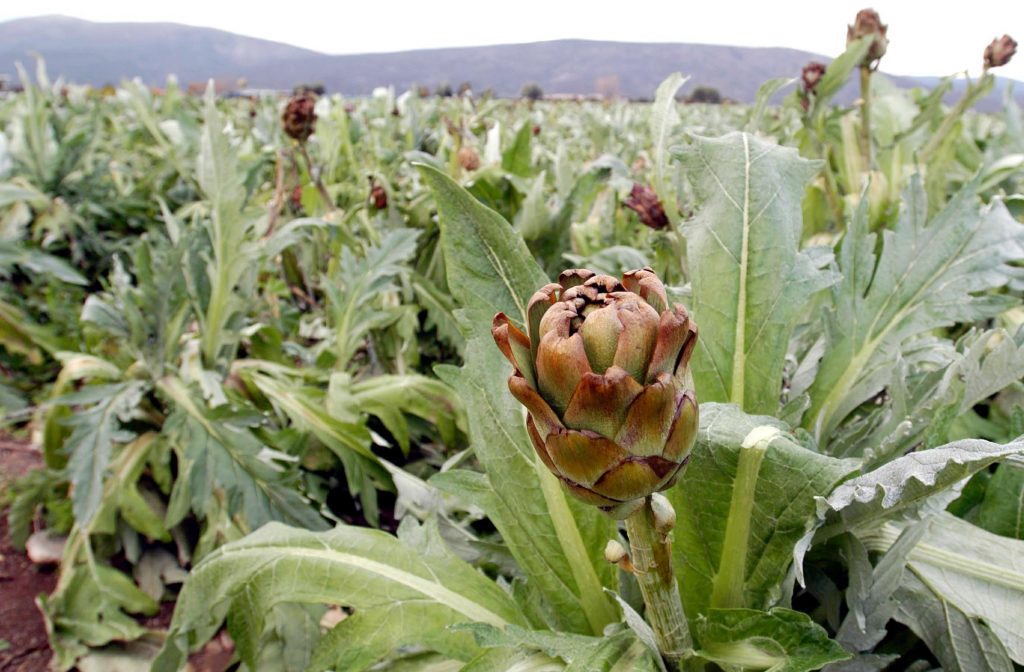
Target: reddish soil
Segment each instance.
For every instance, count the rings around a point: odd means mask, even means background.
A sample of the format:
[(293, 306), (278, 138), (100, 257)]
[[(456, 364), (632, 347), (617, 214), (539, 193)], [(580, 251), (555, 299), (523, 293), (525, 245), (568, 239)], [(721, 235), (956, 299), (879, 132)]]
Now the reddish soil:
[[(46, 670), (51, 654), (42, 616), (35, 602), (36, 597), (41, 593), (50, 593), (56, 582), (56, 575), (54, 571), (38, 567), (28, 560), (26, 556), (11, 545), (8, 535), (6, 510), (0, 513), (0, 639), (6, 642), (7, 648), (0, 652), (0, 670), (7, 672), (40, 672)], [(41, 465), (41, 456), (25, 443), (0, 439), (0, 484), (8, 482)]]
[[(8, 534), (7, 513), (4, 509), (0, 514), (0, 642), (6, 643), (6, 649), (0, 651), (0, 672), (44, 672), (49, 669), (51, 654), (43, 619), (35, 601), (38, 594), (52, 592), (57, 580), (56, 568), (42, 568), (32, 563), (23, 552), (12, 547)], [(15, 440), (0, 434), (0, 489), (27, 472), (42, 466), (41, 455), (26, 442)], [(222, 632), (201, 650), (190, 656), (188, 669), (192, 672), (224, 672), (232, 662), (234, 646), (226, 632)], [(163, 602), (159, 613), (142, 621), (145, 628), (166, 629), (170, 622), (174, 604)]]

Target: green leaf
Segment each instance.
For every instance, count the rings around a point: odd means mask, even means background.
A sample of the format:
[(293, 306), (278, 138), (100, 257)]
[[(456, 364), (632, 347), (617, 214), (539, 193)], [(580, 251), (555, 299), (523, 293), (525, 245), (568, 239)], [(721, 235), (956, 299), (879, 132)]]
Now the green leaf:
[[(68, 465), (69, 478), (72, 484), (72, 498), (74, 514), (79, 526), (86, 526), (100, 507), (107, 470), (112, 455), (114, 443), (130, 440), (135, 435), (121, 428), (121, 421), (127, 421), (140, 402), (147, 387), (141, 380), (124, 383), (96, 386), (90, 389), (91, 393), (103, 396), (102, 400), (91, 408), (74, 414), (65, 421), (73, 430), (66, 444), (66, 449), (70, 454)], [(64, 403), (73, 403), (74, 397), (63, 397)]]
[(396, 279), (406, 271), (406, 266), (415, 253), (419, 232), (411, 229), (398, 229), (387, 234), (378, 246), (370, 247), (363, 258), (357, 259), (348, 247), (343, 248), (336, 275), (325, 286), (329, 302), (328, 310), (331, 316), (335, 334), (336, 368), (344, 369), (372, 330), (393, 319), (380, 305), (380, 295), (393, 289)]
[[(1009, 656), (1018, 663), (1024, 664), (1024, 632), (1020, 628), (1021, 606), (1024, 602), (1024, 541), (994, 535), (943, 511), (930, 521), (928, 530), (922, 540), (910, 553), (908, 567), (910, 571), (904, 575), (903, 587), (920, 594), (918, 582), (924, 584), (933, 599), (941, 601), (945, 612), (961, 611), (965, 616), (982, 620), (1001, 642)], [(901, 532), (898, 525), (886, 525), (882, 529), (863, 536), (866, 545), (873, 551), (887, 551)], [(955, 627), (958, 637), (980, 637), (976, 623), (968, 627)], [(910, 607), (901, 608), (905, 614), (914, 614)], [(964, 670), (990, 668), (966, 666)], [(905, 592), (901, 590), (896, 597), (901, 600)], [(899, 621), (905, 618), (898, 613), (896, 617)]]
[(33, 249), (0, 241), (0, 273), (5, 273), (5, 267), (17, 265), (30, 272), (45, 275), (49, 275), (62, 282), (79, 285), (87, 285), (88, 281), (84, 276), (62, 258)]
[(1024, 465), (1008, 461), (997, 468), (985, 491), (976, 522), (981, 528), (998, 535), (1024, 540)]
[[(245, 538), (222, 547), (207, 557), (193, 571), (179, 597), (166, 642), (153, 668), (157, 672), (171, 672), (181, 667), (189, 650), (213, 636), (228, 613), (231, 634), (245, 663), (251, 666), (259, 648), (268, 608), (280, 603), (345, 605), (373, 615), (374, 610), (410, 605), (411, 611), (392, 623), (418, 635), (416, 641), (438, 636), (454, 623), (481, 622), (501, 627), (511, 623), (525, 625), (525, 619), (509, 596), (499, 587), (469, 565), (442, 551), (424, 553), (381, 531), (345, 526), (318, 533), (270, 524)], [(345, 627), (347, 620), (336, 626), (345, 630), (326, 639), (339, 647), (330, 651), (318, 650), (316, 660), (330, 659), (333, 651), (342, 656), (358, 641), (346, 636), (366, 634), (358, 625)], [(335, 669), (354, 669), (341, 664)]]
[(691, 307), (701, 333), (691, 367), (702, 401), (733, 402), (750, 413), (775, 413), (779, 406), (783, 367), (790, 336), (811, 295), (837, 281), (834, 273), (820, 269), (821, 257), (798, 251), (801, 233), (801, 203), (807, 182), (819, 171), (820, 163), (801, 158), (796, 150), (773, 145), (744, 133), (732, 133), (720, 138), (693, 137), (693, 145), (679, 153), (702, 206), (696, 219), (684, 225), (688, 248), (693, 296)]
[(819, 498), (819, 518), (826, 527), (818, 531), (816, 541), (823, 540), (846, 530), (866, 529), (885, 521), (911, 516), (936, 495), (943, 493), (942, 502), (932, 501), (932, 506), (946, 505), (958, 496), (957, 485), (973, 474), (1006, 457), (1024, 453), (1024, 439), (1004, 445), (975, 439), (966, 439), (935, 448), (919, 451), (894, 460), (883, 466), (841, 484), (825, 498)]
[(504, 648), (519, 651), (539, 651), (568, 663), (566, 670), (577, 670), (591, 672), (600, 672), (625, 667), (636, 672), (654, 672), (659, 669), (658, 663), (628, 631), (621, 631), (601, 637), (592, 637), (542, 630), (529, 630), (509, 624), (502, 631), (488, 624), (458, 625), (458, 629), (472, 631), (479, 646), (490, 648)]
[(299, 491), (296, 473), (273, 462), (267, 454), (266, 447), (244, 424), (231, 422), (231, 417), (215, 418), (190, 392), (180, 379), (168, 377), (160, 381), (158, 387), (170, 399), (176, 410), (170, 414), (164, 424), (163, 433), (178, 455), (180, 474), (172, 493), (167, 526), (177, 524), (190, 508), (198, 515), (204, 516), (214, 497), (226, 497), (230, 516), (241, 514), (239, 523), (250, 530), (270, 521), (282, 521), (313, 529), (324, 529), (327, 524)]
[(64, 568), (58, 587), (51, 596), (40, 596), (40, 605), (50, 633), (50, 642), (55, 654), (54, 667), (60, 670), (69, 670), (78, 658), (87, 652), (88, 647), (100, 647), (112, 642), (133, 641), (147, 632), (129, 613), (155, 614), (158, 604), (135, 586), (132, 580), (112, 567), (91, 563)]
[(516, 134), (512, 144), (502, 155), (502, 169), (518, 177), (528, 177), (531, 172), (531, 153), (532, 123), (527, 119), (520, 127)]
[(761, 130), (765, 112), (773, 98), (778, 92), (799, 80), (789, 77), (780, 77), (768, 80), (760, 86), (755, 98), (755, 104), (751, 109), (746, 127), (747, 133), (756, 133)]
[(876, 566), (872, 567), (867, 548), (853, 535), (846, 535), (846, 556), (850, 582), (846, 592), (846, 600), (849, 610), (836, 634), (836, 639), (846, 650), (859, 652), (870, 651), (887, 635), (886, 626), (900, 604), (892, 597), (900, 586), (909, 554), (925, 533), (928, 524), (920, 523), (906, 528), (878, 562)]
[(478, 504), (486, 511), (528, 577), (535, 583), (558, 617), (560, 630), (600, 633), (605, 625), (618, 619), (602, 588), (614, 585), (615, 571), (603, 558), (603, 547), (614, 531), (611, 521), (592, 508), (571, 500), (537, 458), (526, 433), (523, 412), (507, 391), (508, 366), (491, 340), (491, 318), (499, 309), (515, 319), (524, 319), (527, 299), (547, 281), (519, 234), (498, 215), (477, 202), (449, 178), (426, 165), (418, 168), (433, 191), (438, 206), (448, 286), (464, 307), (463, 322), (467, 340), (464, 356), (467, 365), (460, 369), (447, 365), (436, 367), (437, 376), (456, 390), (465, 405), (474, 451), (486, 473), (492, 492), (483, 494)]
[(745, 576), (744, 603), (757, 609), (772, 606), (781, 599), (781, 585), (790, 565), (793, 546), (816, 520), (816, 497), (824, 496), (857, 467), (857, 461), (835, 459), (812, 452), (799, 444), (781, 421), (768, 417), (746, 415), (734, 406), (705, 403), (700, 406), (701, 424), (689, 466), (677, 485), (666, 493), (677, 512), (673, 557), (686, 612), (691, 617), (708, 612), (713, 581), (721, 563), (726, 526), (741, 444), (758, 427), (779, 431), (770, 442), (760, 468), (755, 494), (756, 505), (751, 517)]
[(666, 203), (666, 213), (673, 223), (678, 216), (678, 206), (669, 173), (669, 150), (670, 136), (679, 122), (678, 105), (676, 98), (677, 91), (689, 80), (680, 73), (673, 73), (660, 83), (655, 94), (655, 99), (650, 111), (651, 145), (653, 153), (654, 183), (654, 190)]
[(806, 614), (782, 608), (776, 608), (766, 612), (749, 609), (713, 609), (697, 623), (699, 646), (697, 653), (700, 657), (715, 663), (728, 672), (744, 672), (752, 670), (767, 670), (771, 672), (807, 672), (819, 669), (829, 663), (847, 659), (851, 656), (835, 642), (829, 639), (827, 632)]
[(421, 175), (433, 192), (438, 207), (448, 284), (453, 295), (464, 307), (492, 313), (504, 311), (514, 320), (524, 320), (526, 303), (533, 293), (548, 282), (520, 236), (501, 216), (479, 203), (442, 172), (423, 164), (417, 164)]
[(1012, 672), (1014, 667), (1003, 645), (982, 619), (968, 614), (947, 600), (929, 584), (914, 575), (910, 575), (904, 580), (904, 584), (897, 593), (899, 608), (894, 618), (908, 627), (924, 641), (946, 671), (951, 672), (972, 672), (979, 670), (994, 672)]
[(811, 405), (804, 417), (803, 426), (814, 431), (821, 444), (827, 442), (837, 426), (856, 407), (880, 392), (889, 381), (893, 363), (910, 341), (940, 327), (994, 316), (1015, 303), (1011, 297), (992, 294), (987, 291), (1005, 285), (1015, 274), (1009, 262), (1024, 258), (1024, 226), (1016, 223), (999, 201), (979, 210), (972, 183), (963, 188), (930, 223), (926, 221), (927, 203), (920, 178), (914, 177), (904, 197), (905, 207), (894, 230), (885, 232), (880, 255), (876, 255), (875, 235), (868, 230), (867, 207), (863, 202), (848, 229), (837, 260), (844, 279), (832, 289), (832, 311), (826, 321), (826, 349), (810, 391)]

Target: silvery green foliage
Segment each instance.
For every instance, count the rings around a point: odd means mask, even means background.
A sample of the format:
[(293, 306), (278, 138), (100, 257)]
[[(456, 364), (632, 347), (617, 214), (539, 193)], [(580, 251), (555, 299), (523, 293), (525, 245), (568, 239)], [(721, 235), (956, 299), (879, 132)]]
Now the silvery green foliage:
[(802, 422), (826, 448), (837, 426), (859, 405), (884, 389), (890, 381), (893, 363), (899, 360), (908, 344), (935, 328), (992, 317), (1018, 302), (1012, 297), (987, 291), (1004, 286), (1021, 273), (1011, 263), (1024, 257), (1024, 225), (1018, 224), (999, 201), (979, 209), (974, 183), (966, 185), (931, 221), (927, 215), (927, 200), (920, 178), (913, 178), (904, 195), (903, 211), (893, 230), (883, 232), (880, 255), (876, 245), (877, 235), (868, 230), (867, 207), (863, 202), (853, 219), (838, 250), (837, 265), (843, 279), (831, 288), (831, 308), (826, 321), (826, 344), (813, 384), (809, 388), (810, 405)]
[(693, 296), (688, 304), (702, 332), (691, 367), (702, 401), (733, 402), (749, 413), (776, 414), (784, 361), (791, 334), (812, 294), (838, 281), (837, 273), (822, 267), (830, 257), (799, 250), (801, 230), (800, 208), (804, 187), (822, 166), (799, 156), (796, 150), (775, 145), (745, 133), (732, 133), (720, 138), (693, 137), (691, 146), (677, 151), (701, 205), (697, 217), (685, 225)]

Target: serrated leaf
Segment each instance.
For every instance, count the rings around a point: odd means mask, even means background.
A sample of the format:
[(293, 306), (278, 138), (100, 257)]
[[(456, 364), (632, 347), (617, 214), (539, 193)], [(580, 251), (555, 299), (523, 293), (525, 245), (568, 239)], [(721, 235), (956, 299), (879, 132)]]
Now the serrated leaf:
[(369, 248), (364, 257), (358, 259), (349, 248), (343, 248), (336, 276), (324, 283), (329, 302), (328, 307), (335, 333), (336, 368), (344, 369), (371, 331), (392, 318), (379, 304), (380, 295), (392, 288), (396, 279), (405, 272), (406, 265), (415, 253), (419, 232), (411, 229), (399, 229), (386, 234), (380, 244)]
[[(214, 418), (176, 377), (168, 377), (161, 380), (158, 387), (172, 402), (176, 410), (170, 414), (164, 424), (163, 433), (181, 461), (179, 478), (172, 493), (168, 526), (176, 524), (189, 509), (203, 517), (216, 493), (224, 493), (231, 517), (241, 514), (239, 523), (248, 529), (254, 529), (270, 521), (282, 521), (313, 529), (323, 529), (328, 525), (300, 493), (295, 474), (272, 462), (264, 453), (266, 447), (243, 425), (232, 423), (230, 417)], [(189, 504), (182, 511), (174, 505), (178, 499)]]
[(809, 296), (837, 281), (834, 273), (820, 268), (821, 259), (799, 250), (801, 231), (801, 204), (806, 184), (820, 169), (820, 163), (801, 158), (795, 149), (779, 147), (744, 133), (732, 133), (720, 138), (693, 137), (693, 146), (678, 153), (702, 204), (697, 218), (685, 225), (693, 296), (690, 306), (701, 331), (691, 368), (702, 401), (733, 402), (749, 413), (774, 413), (778, 410), (783, 367), (790, 336)]
[(872, 650), (887, 634), (886, 626), (900, 604), (892, 597), (900, 586), (909, 554), (926, 532), (927, 522), (923, 522), (907, 527), (874, 567), (871, 566), (868, 551), (854, 535), (848, 535), (846, 539), (846, 556), (850, 577), (850, 584), (845, 594), (849, 610), (836, 635), (836, 640), (848, 651), (864, 652)]
[(734, 406), (705, 403), (700, 408), (701, 424), (689, 466), (678, 484), (666, 493), (677, 513), (673, 558), (686, 613), (692, 618), (708, 611), (713, 582), (721, 561), (726, 526), (741, 444), (754, 428), (766, 426), (778, 429), (779, 433), (770, 443), (760, 468), (748, 542), (744, 596), (747, 607), (764, 608), (775, 605), (781, 596), (781, 585), (787, 573), (793, 545), (816, 519), (816, 497), (832, 491), (836, 484), (857, 468), (856, 461), (830, 458), (805, 449), (789, 434), (786, 426), (774, 418), (744, 414)]
[(93, 387), (91, 392), (102, 397), (96, 405), (73, 415), (64, 422), (73, 428), (65, 448), (70, 455), (68, 466), (69, 479), (72, 485), (72, 498), (74, 514), (79, 526), (87, 526), (101, 505), (105, 479), (115, 443), (130, 440), (135, 435), (121, 429), (121, 421), (129, 419), (130, 414), (140, 402), (148, 385), (140, 381), (127, 382)]
[(179, 598), (166, 643), (153, 668), (156, 672), (173, 672), (180, 668), (190, 647), (213, 636), (227, 613), (232, 613), (231, 632), (243, 659), (250, 666), (258, 650), (267, 608), (281, 602), (304, 604), (337, 604), (351, 606), (358, 612), (409, 603), (417, 609), (430, 604), (429, 618), (405, 621), (405, 627), (436, 634), (455, 622), (482, 622), (502, 627), (510, 623), (526, 624), (524, 618), (508, 595), (478, 571), (452, 556), (425, 555), (381, 531), (345, 526), (318, 533), (270, 524), (245, 538), (220, 548), (201, 562), (193, 571)]
[(806, 614), (782, 608), (775, 608), (768, 612), (746, 609), (713, 609), (697, 623), (699, 645), (698, 655), (721, 666), (727, 672), (740, 672), (751, 669), (772, 672), (808, 672), (819, 669), (829, 663), (846, 659), (851, 656), (835, 642), (829, 639), (827, 632)]
[(893, 230), (884, 232), (881, 254), (876, 256), (875, 234), (868, 231), (867, 206), (863, 202), (847, 231), (837, 260), (844, 279), (832, 289), (832, 310), (826, 321), (827, 347), (810, 390), (811, 405), (804, 416), (803, 427), (813, 430), (820, 443), (826, 443), (838, 425), (852, 410), (884, 388), (904, 344), (936, 328), (993, 316), (1013, 303), (1011, 298), (986, 292), (1004, 285), (1016, 274), (1009, 262), (1024, 258), (1024, 227), (1013, 220), (1001, 203), (978, 209), (973, 183), (966, 186), (931, 221), (927, 221), (927, 201), (919, 175), (914, 177), (904, 196), (905, 208)]
[(912, 515), (932, 497), (945, 492), (943, 501), (947, 504), (958, 495), (953, 487), (973, 474), (1006, 457), (1024, 453), (1024, 439), (1004, 445), (975, 439), (966, 439), (935, 448), (919, 451), (894, 460), (883, 466), (840, 485), (825, 498), (819, 498), (819, 519), (828, 527), (818, 532), (818, 538), (827, 538), (841, 531), (876, 526), (882, 522)]

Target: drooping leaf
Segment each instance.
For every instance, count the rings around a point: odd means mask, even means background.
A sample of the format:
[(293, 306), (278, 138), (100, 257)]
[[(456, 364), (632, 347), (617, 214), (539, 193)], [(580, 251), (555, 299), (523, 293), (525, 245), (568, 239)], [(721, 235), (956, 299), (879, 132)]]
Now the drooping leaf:
[(805, 185), (817, 173), (821, 164), (801, 158), (796, 150), (773, 145), (744, 133), (732, 133), (720, 138), (693, 137), (693, 146), (679, 154), (702, 205), (697, 218), (683, 227), (687, 240), (693, 296), (690, 306), (701, 331), (691, 367), (702, 401), (733, 402), (749, 413), (774, 413), (778, 409), (783, 367), (790, 336), (809, 296), (837, 281), (835, 273), (819, 268), (824, 258), (799, 251), (801, 228), (801, 206)]
[[(211, 638), (226, 616), (243, 661), (251, 665), (258, 650), (268, 608), (279, 603), (346, 605), (373, 614), (374, 610), (408, 604), (412, 610), (401, 621), (404, 628), (429, 638), (441, 635), (450, 624), (479, 621), (501, 627), (509, 623), (525, 625), (525, 620), (509, 596), (479, 572), (454, 557), (422, 553), (381, 531), (345, 526), (318, 533), (271, 524), (241, 540), (218, 549), (196, 567), (180, 595), (166, 643), (153, 669), (159, 672), (170, 672), (180, 669), (190, 648)], [(331, 636), (339, 645), (346, 642), (345, 635), (365, 633), (358, 627), (345, 626), (347, 619), (338, 626), (345, 631)], [(345, 646), (334, 650), (345, 656)]]

